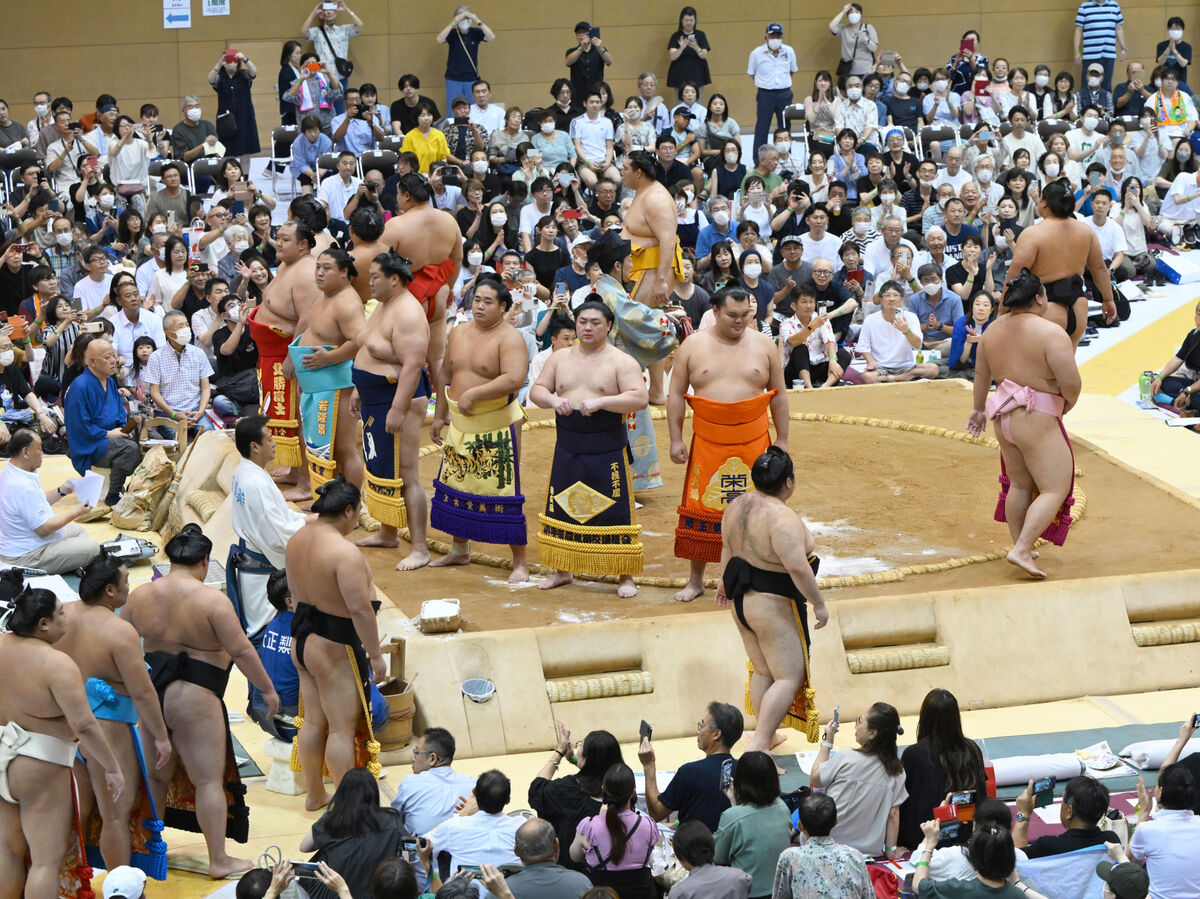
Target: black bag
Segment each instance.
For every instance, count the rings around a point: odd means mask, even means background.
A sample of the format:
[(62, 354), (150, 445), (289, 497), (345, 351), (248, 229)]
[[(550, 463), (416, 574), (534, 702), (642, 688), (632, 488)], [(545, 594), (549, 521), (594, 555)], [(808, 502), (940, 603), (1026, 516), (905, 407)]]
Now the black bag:
[(223, 142), (230, 140), (237, 134), (238, 128), (236, 120), (232, 111), (228, 110), (217, 115), (215, 123), (218, 138)]
[(259, 402), (259, 383), (256, 369), (252, 368), (228, 376), (220, 380), (216, 385), (217, 393), (228, 398), (239, 405), (253, 405)]
[(330, 52), (334, 57), (335, 67), (340, 77), (347, 80), (352, 74), (354, 69), (354, 64), (349, 60), (338, 56), (333, 46), (323, 25), (321, 25), (321, 32), (329, 48)]

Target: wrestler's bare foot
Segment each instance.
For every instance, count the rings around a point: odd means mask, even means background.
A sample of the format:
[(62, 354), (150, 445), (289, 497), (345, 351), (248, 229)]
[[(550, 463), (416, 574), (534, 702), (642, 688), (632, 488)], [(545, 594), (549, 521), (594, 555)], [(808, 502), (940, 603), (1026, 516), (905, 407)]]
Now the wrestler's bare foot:
[(514, 564), (512, 572), (507, 579), (508, 584), (521, 584), (529, 581), (529, 572), (528, 565), (524, 563)]
[(231, 857), (226, 857), (220, 861), (211, 863), (209, 867), (209, 876), (213, 879), (224, 879), (231, 875), (244, 873), (254, 868), (254, 864), (251, 860)]
[(703, 584), (697, 585), (689, 582), (686, 586), (674, 595), (674, 600), (678, 602), (690, 602), (694, 600), (705, 593)]
[(619, 598), (631, 598), (637, 595), (638, 588), (632, 575), (623, 575), (619, 577), (617, 594)]
[(273, 480), (277, 483), (294, 485), (298, 483), (299, 478), (296, 469), (290, 468), (280, 468), (275, 470), (271, 474)]
[(397, 547), (401, 544), (401, 540), (398, 534), (390, 535), (384, 535), (382, 527), (380, 530), (369, 536), (356, 541), (356, 545), (362, 547), (378, 547), (393, 548)]
[[(395, 566), (395, 570), (400, 571), (409, 571), (416, 570), (427, 565), (431, 565), (436, 566), (440, 563), (445, 564), (443, 560), (431, 563), (431, 556), (427, 548), (423, 547), (420, 548), (414, 547), (411, 553), (402, 560)], [(456, 564), (466, 564), (464, 563), (453, 563)]]
[(1035, 566), (1033, 556), (1031, 552), (1018, 551), (1015, 547), (1006, 555), (1006, 560), (1010, 563), (1024, 570), (1032, 577), (1040, 579), (1045, 578), (1046, 574)]
[(307, 485), (298, 485), (289, 490), (283, 491), (282, 496), (285, 501), (298, 503), (313, 502), (313, 496), (311, 488)]
[(574, 581), (574, 577), (572, 573), (564, 571), (556, 571), (556, 573), (548, 577), (539, 584), (539, 589), (546, 590), (553, 589), (563, 585), (569, 584)]
[(329, 793), (323, 791), (321, 795), (315, 799), (306, 796), (305, 805), (306, 811), (316, 811), (328, 805), (332, 798)]
[(769, 748), (773, 749), (787, 741), (787, 737), (776, 730), (772, 735), (769, 742)]
[(439, 567), (458, 566), (470, 564), (471, 558), (469, 552), (464, 553), (453, 551), (437, 559), (427, 562), (428, 566), (435, 568)]
[[(758, 740), (757, 730), (743, 751), (745, 752), (756, 751), (770, 754), (770, 749), (782, 742), (783, 738), (775, 739), (779, 737), (778, 732), (773, 732), (769, 738), (762, 740)], [(782, 775), (788, 773), (776, 764), (777, 774)]]

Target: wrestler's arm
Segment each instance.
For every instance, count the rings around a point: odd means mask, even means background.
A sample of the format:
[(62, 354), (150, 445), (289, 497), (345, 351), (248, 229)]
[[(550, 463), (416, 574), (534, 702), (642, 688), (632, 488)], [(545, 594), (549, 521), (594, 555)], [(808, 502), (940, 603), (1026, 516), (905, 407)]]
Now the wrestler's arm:
[(780, 350), (771, 339), (763, 335), (757, 335), (766, 344), (770, 367), (767, 389), (778, 391), (770, 402), (771, 416), (775, 426), (776, 434), (774, 445), (786, 452), (788, 448), (790, 414), (781, 360)]
[(1097, 238), (1094, 232), (1089, 228), (1090, 245), (1087, 263), (1087, 267), (1097, 288), (1103, 297), (1102, 304), (1105, 321), (1111, 324), (1117, 320), (1117, 310), (1112, 291), (1111, 274), (1106, 264)]
[(274, 715), (279, 709), (279, 697), (254, 647), (246, 636), (232, 606), (224, 597), (214, 599), (208, 618), (214, 633), (221, 645), (250, 683), (259, 688), (263, 694), (270, 716)]
[[(714, 601), (722, 608), (728, 608), (730, 601), (725, 591), (723, 579), (725, 570), (732, 556), (732, 552), (729, 543), (728, 536), (730, 532), (730, 526), (734, 519), (731, 513), (742, 497), (737, 497), (727, 508), (723, 519), (722, 534), (722, 548), (716, 580), (716, 589), (714, 595)], [(739, 516), (738, 521), (745, 520)]]
[(362, 336), (366, 329), (366, 321), (361, 301), (357, 297), (340, 301), (335, 313), (337, 322), (345, 340), (325, 357), (325, 365), (336, 365), (352, 360), (360, 349)]
[(650, 298), (656, 308), (665, 305), (676, 281), (673, 269), (678, 221), (674, 203), (665, 202), (650, 205), (646, 210), (646, 220), (659, 245), (658, 281), (655, 291)]
[(556, 383), (556, 372), (557, 366), (555, 357), (557, 354), (551, 353), (547, 359), (538, 377), (530, 389), (528, 399), (540, 408), (554, 408), (557, 397), (552, 388)]
[(823, 628), (828, 619), (825, 600), (820, 590), (817, 579), (808, 560), (807, 546), (809, 538), (803, 523), (797, 516), (782, 527), (772, 528), (770, 534), (772, 548), (780, 562), (784, 565), (795, 584), (813, 609), (817, 622), (813, 629)]
[(1074, 347), (1070, 337), (1060, 330), (1054, 333), (1048, 334), (1048, 344), (1046, 352), (1046, 360), (1058, 384), (1060, 393), (1065, 401), (1064, 414), (1070, 411), (1077, 402), (1081, 391), (1081, 378), (1074, 356)]
[(349, 553), (339, 562), (336, 574), (338, 589), (348, 610), (356, 632), (371, 663), (371, 680), (377, 684), (383, 681), (386, 671), (379, 640), (377, 623), (371, 601), (374, 595), (367, 565), (361, 553), (354, 551)]
[[(690, 385), (690, 358), (696, 337), (684, 341), (679, 348), (673, 367), (668, 396), (667, 415), (670, 435), (672, 460), (678, 463), (687, 462), (687, 451), (683, 441), (683, 428), (686, 411), (685, 393)], [(678, 451), (682, 453), (682, 457), (677, 459)]]
[(437, 394), (434, 421), (431, 428), (431, 436), (440, 439), (440, 431), (449, 421), (449, 415), (448, 398), (446, 394), (446, 387), (452, 382), (453, 372), (453, 354), (451, 350), (456, 339), (457, 328), (450, 333), (447, 342), (447, 350), (443, 357), (442, 364), (439, 368), (432, 382)]
[(44, 669), (51, 694), (67, 722), (80, 741), (82, 752), (89, 759), (96, 759), (105, 770), (110, 789), (116, 798), (123, 788), (124, 782), (119, 763), (91, 710), (83, 686), (82, 675), (76, 663), (67, 655), (58, 652), (47, 656)]
[(122, 622), (118, 628), (120, 633), (114, 643), (113, 660), (122, 681), (138, 713), (139, 721), (147, 729), (155, 743), (158, 754), (158, 767), (163, 767), (171, 753), (171, 745), (159, 702), (144, 661), (139, 637), (132, 625)]
[(524, 340), (515, 330), (509, 330), (501, 339), (499, 350), (500, 360), (500, 373), (494, 378), (467, 390), (458, 398), (461, 406), (464, 399), (469, 396), (469, 403), (473, 404), (483, 400), (508, 396), (520, 390), (528, 373), (529, 362), (528, 349)]

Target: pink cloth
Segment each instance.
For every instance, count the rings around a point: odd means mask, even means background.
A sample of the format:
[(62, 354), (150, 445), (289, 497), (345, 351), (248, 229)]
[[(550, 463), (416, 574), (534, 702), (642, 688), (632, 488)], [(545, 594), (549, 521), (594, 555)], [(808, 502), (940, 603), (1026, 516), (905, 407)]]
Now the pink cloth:
[(1005, 378), (986, 402), (986, 413), (989, 419), (999, 419), (1002, 433), (1006, 440), (1012, 443), (1009, 414), (1014, 410), (1023, 407), (1030, 412), (1039, 412), (1061, 418), (1065, 407), (1065, 401), (1060, 395), (1039, 391), (1031, 387), (1019, 385)]

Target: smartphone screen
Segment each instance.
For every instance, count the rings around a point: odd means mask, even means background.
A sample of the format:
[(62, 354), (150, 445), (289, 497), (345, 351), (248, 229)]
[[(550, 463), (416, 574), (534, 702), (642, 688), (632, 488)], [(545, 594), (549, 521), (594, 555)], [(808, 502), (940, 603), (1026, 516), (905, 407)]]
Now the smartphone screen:
[(728, 759), (722, 763), (721, 770), (721, 787), (722, 791), (728, 790), (732, 784), (734, 767), (734, 759)]
[(1099, 186), (1100, 180), (1100, 172), (1092, 171), (1089, 176), (1089, 183), (1094, 187)]
[(294, 875), (298, 877), (315, 877), (318, 867), (318, 863), (306, 861), (290, 861), (292, 869)]
[(1194, 715), (1192, 722), (1193, 729), (1200, 728), (1200, 712)]
[(476, 865), (459, 865), (456, 870), (459, 874), (464, 872), (477, 875), (481, 875), (481, 867)]

